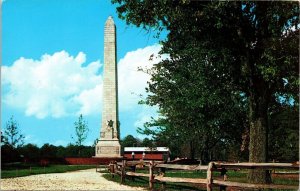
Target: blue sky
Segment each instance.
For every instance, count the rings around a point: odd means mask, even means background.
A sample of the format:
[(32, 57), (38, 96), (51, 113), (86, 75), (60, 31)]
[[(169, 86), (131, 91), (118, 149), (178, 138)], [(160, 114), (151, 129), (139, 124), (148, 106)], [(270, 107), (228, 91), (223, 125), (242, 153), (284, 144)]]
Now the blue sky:
[[(12, 114), (19, 124), (20, 130), (25, 136), (26, 143), (33, 143), (40, 146), (46, 143), (57, 145), (66, 145), (72, 142), (71, 136), (74, 135), (74, 123), (81, 112), (88, 124), (90, 130), (85, 145), (91, 145), (95, 139), (99, 138), (102, 102), (102, 92), (103, 44), (104, 24), (109, 15), (113, 16), (117, 29), (117, 52), (119, 87), (119, 119), (121, 123), (121, 138), (129, 134), (141, 137), (136, 131), (137, 127), (141, 127), (152, 116), (156, 116), (156, 109), (145, 106), (138, 105), (139, 94), (145, 95), (144, 89), (150, 76), (137, 71), (137, 67), (149, 67), (160, 60), (149, 61), (149, 55), (157, 54), (160, 49), (159, 39), (153, 38), (154, 32), (148, 33), (140, 28), (128, 25), (117, 17), (115, 6), (111, 4), (109, 0), (5, 0), (2, 4), (2, 39), (1, 94), (1, 122), (3, 128)], [(161, 38), (167, 36), (163, 34)]]

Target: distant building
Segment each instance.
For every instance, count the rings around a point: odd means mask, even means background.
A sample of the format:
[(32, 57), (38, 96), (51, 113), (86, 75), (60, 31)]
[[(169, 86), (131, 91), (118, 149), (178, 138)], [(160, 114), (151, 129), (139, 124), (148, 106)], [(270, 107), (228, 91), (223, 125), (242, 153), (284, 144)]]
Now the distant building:
[(125, 147), (124, 150), (124, 158), (137, 160), (141, 159), (148, 160), (169, 161), (170, 159), (170, 152), (169, 148), (165, 147), (152, 147), (154, 148), (146, 147)]

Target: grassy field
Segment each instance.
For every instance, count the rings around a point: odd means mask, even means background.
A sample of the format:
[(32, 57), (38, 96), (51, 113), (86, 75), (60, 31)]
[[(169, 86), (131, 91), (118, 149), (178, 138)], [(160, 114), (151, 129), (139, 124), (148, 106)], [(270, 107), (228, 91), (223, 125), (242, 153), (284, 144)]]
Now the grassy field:
[(1, 178), (8, 178), (25, 176), (38, 174), (57, 173), (61, 173), (71, 171), (72, 171), (95, 168), (95, 165), (51, 165), (45, 166), (45, 167), (32, 164), (26, 164), (17, 163), (13, 164), (7, 165), (2, 165), (1, 174)]
[[(206, 190), (206, 187), (205, 189), (201, 188), (198, 188), (193, 185), (187, 184), (181, 183), (183, 184), (177, 183), (167, 183), (166, 186), (166, 190), (175, 191), (179, 190), (192, 191), (199, 191)], [(125, 185), (137, 187), (143, 187), (147, 188), (149, 185), (149, 179), (145, 177), (135, 177), (134, 181), (133, 182), (130, 178), (125, 180)], [(113, 179), (110, 174), (105, 174), (102, 176), (108, 180), (120, 183), (120, 176), (115, 176)], [(158, 183), (154, 184), (154, 186), (155, 191), (160, 189), (162, 185)]]
[[(204, 171), (167, 171), (165, 175), (165, 176), (170, 177), (174, 177), (195, 178), (206, 178), (206, 172)], [(169, 190), (188, 190), (186, 191), (193, 190), (206, 190), (206, 186), (204, 185), (200, 185), (184, 183), (167, 183), (166, 185), (166, 189)], [(243, 182), (247, 182), (247, 171), (230, 171), (226, 174), (228, 174), (229, 181)], [(148, 178), (140, 177), (136, 178), (136, 176), (134, 181), (133, 182), (131, 178), (126, 179), (125, 184), (131, 186), (136, 186), (143, 187), (147, 188), (149, 185)], [(274, 177), (273, 180), (272, 178), (274, 184), (296, 185), (299, 185), (299, 180), (297, 179), (290, 179)], [(120, 182), (120, 177), (116, 175), (113, 179), (110, 174), (104, 174), (104, 177), (109, 180), (117, 182)], [(155, 183), (155, 189), (158, 189), (157, 190), (161, 188), (161, 184), (159, 183)], [(214, 172), (214, 177), (218, 177), (220, 173), (216, 172)], [(148, 173), (144, 170), (140, 171), (136, 171), (139, 172)], [(216, 188), (217, 191), (220, 188)]]

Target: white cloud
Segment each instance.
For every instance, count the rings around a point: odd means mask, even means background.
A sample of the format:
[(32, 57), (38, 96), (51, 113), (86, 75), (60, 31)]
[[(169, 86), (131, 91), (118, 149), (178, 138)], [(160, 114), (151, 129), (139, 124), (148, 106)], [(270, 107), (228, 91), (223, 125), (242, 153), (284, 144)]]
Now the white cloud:
[[(144, 124), (151, 121), (151, 118), (157, 119), (158, 117), (158, 112), (157, 114), (158, 109), (157, 107), (143, 106), (141, 109), (141, 110), (137, 116), (137, 120), (134, 122), (134, 126), (137, 130), (137, 128), (141, 128), (143, 129)], [(145, 137), (151, 138), (151, 136), (149, 136), (140, 134), (139, 133), (138, 138), (142, 139), (147, 138)]]
[(134, 124), (134, 125), (137, 129), (138, 127), (142, 128), (144, 124), (145, 123), (150, 121), (151, 120), (151, 116), (145, 115), (144, 116), (140, 116), (140, 117)]
[(88, 115), (97, 113), (97, 115), (100, 111), (102, 104), (102, 81), (92, 89), (82, 91), (80, 95), (75, 97), (74, 100), (82, 105), (82, 106), (78, 112), (77, 111), (77, 115), (82, 114)]
[[(121, 59), (119, 63), (118, 70), (119, 94), (119, 103), (121, 111), (126, 111), (131, 109), (136, 106), (137, 102), (140, 100), (139, 96), (140, 94), (145, 95), (145, 89), (147, 85), (147, 81), (150, 81), (150, 75), (140, 71), (138, 71), (138, 67), (147, 68), (151, 68), (154, 64), (159, 62), (163, 58), (158, 58), (158, 53), (161, 49), (161, 45), (153, 45), (127, 53), (124, 58)], [(152, 60), (148, 60), (152, 54), (154, 55)]]
[(3, 102), (9, 106), (23, 110), (27, 116), (34, 116), (38, 118), (43, 118), (50, 116), (57, 118), (65, 116), (77, 114), (80, 112), (84, 114), (89, 114), (96, 111), (100, 112), (100, 102), (96, 100), (101, 100), (101, 94), (102, 92), (99, 87), (102, 83), (102, 76), (97, 74), (101, 65), (99, 61), (93, 62), (85, 66), (81, 65), (87, 60), (85, 54), (81, 52), (75, 57), (71, 56), (65, 51), (57, 52), (52, 55), (45, 54), (39, 60), (27, 59), (22, 57), (14, 62), (12, 66), (2, 66), (2, 85), (8, 89), (4, 96)]
[[(29, 59), (21, 57), (10, 66), (2, 66), (2, 84), (4, 88), (3, 95), (3, 102), (10, 107), (18, 109), (22, 111), (28, 116), (34, 116), (41, 119), (48, 117), (58, 118), (82, 113), (83, 115), (100, 114), (102, 106), (102, 83), (103, 85), (102, 75), (99, 74), (99, 70), (102, 65), (98, 61), (83, 65), (86, 61), (86, 56), (83, 52), (79, 52), (77, 56), (70, 55), (65, 51), (60, 51), (51, 55), (45, 54), (38, 60)], [(119, 103), (120, 112), (132, 110), (136, 108), (137, 104), (140, 99), (138, 95), (141, 94), (145, 95), (145, 88), (151, 76), (138, 70), (138, 67), (146, 68), (151, 68), (154, 64), (159, 62), (163, 58), (157, 58), (161, 45), (153, 45), (127, 53), (118, 63)], [(152, 54), (154, 55), (152, 60), (148, 60)], [(139, 116), (140, 120), (144, 121), (143, 116)]]

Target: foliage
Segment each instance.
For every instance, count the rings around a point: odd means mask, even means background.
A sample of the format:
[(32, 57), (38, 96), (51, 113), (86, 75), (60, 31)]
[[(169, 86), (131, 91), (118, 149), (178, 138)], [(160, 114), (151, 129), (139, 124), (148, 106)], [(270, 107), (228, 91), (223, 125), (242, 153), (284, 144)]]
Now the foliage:
[[(179, 156), (184, 157), (181, 151), (181, 149), (180, 145), (183, 145), (184, 143), (180, 138), (179, 133), (176, 132), (172, 127), (173, 126), (167, 126), (167, 122), (162, 118), (160, 118), (156, 120), (152, 119), (152, 121), (148, 122), (144, 125), (145, 127), (144, 129), (140, 128), (138, 128), (138, 132), (143, 134), (150, 135), (153, 137), (154, 143), (153, 141), (153, 146), (164, 146), (169, 147), (169, 148), (171, 152), (171, 158), (173, 159)], [(155, 127), (155, 129), (152, 128)]]
[(23, 146), (18, 149), (20, 154), (24, 156), (24, 160), (27, 161), (34, 162), (38, 162), (40, 158), (40, 148), (36, 145), (32, 144), (28, 143), (30, 144), (27, 144)]
[[(14, 149), (11, 145), (1, 145), (1, 163), (4, 164), (14, 162), (38, 163), (43, 159), (48, 159), (52, 162), (58, 163), (63, 162), (63, 158), (68, 157), (87, 157), (87, 158), (95, 156), (95, 146), (80, 146), (72, 144), (68, 144), (67, 146), (57, 146), (47, 143), (40, 147), (34, 144), (29, 143)], [(125, 146), (131, 147), (132, 146), (144, 146), (153, 145), (152, 141), (148, 139), (141, 141), (139, 139), (135, 138), (131, 135), (127, 135), (122, 141), (121, 139), (122, 149)]]
[(125, 147), (157, 147), (162, 145), (156, 143), (156, 142), (151, 139), (147, 138), (145, 138), (142, 140), (139, 139), (131, 135), (127, 135), (127, 136), (120, 140), (120, 142), (122, 150), (124, 150)]
[(63, 158), (67, 156), (66, 155), (67, 148), (62, 146), (57, 146), (56, 149), (55, 157), (59, 158)]
[[(170, 58), (165, 60), (154, 66), (151, 72), (152, 78), (148, 90), (151, 94), (147, 98), (146, 103), (152, 105), (158, 105), (166, 123), (163, 124), (164, 128), (172, 128), (184, 140), (188, 138), (192, 148), (196, 141), (204, 142), (204, 147), (207, 140), (226, 140), (227, 135), (236, 131), (236, 139), (249, 129), (249, 162), (264, 162), (268, 160), (267, 154), (268, 142), (268, 115), (272, 106), (280, 103), (280, 99), (292, 101), (298, 106), (299, 64), (298, 46), (299, 38), (299, 4), (295, 2), (262, 2), (254, 1), (220, 2), (198, 1), (174, 1), (170, 0), (150, 1), (113, 0), (112, 3), (118, 3), (117, 10), (120, 18), (125, 19), (127, 23), (142, 27), (149, 31), (154, 27), (160, 31), (166, 29), (169, 33), (166, 40), (162, 42), (163, 47), (161, 53), (168, 53)], [(265, 175), (253, 171), (248, 178), (253, 182), (267, 182)], [(213, 145), (217, 143), (212, 141), (207, 145)], [(240, 116), (243, 120), (239, 120)]]
[(25, 136), (19, 132), (18, 123), (14, 119), (12, 115), (11, 117), (7, 123), (6, 122), (6, 126), (3, 137), (1, 135), (1, 138), (4, 144), (10, 145), (11, 147), (16, 148), (21, 146), (24, 144), (24, 140)]
[(1, 145), (3, 145), (5, 140), (5, 138), (1, 130)]
[(154, 145), (152, 140), (146, 137), (146, 138), (143, 139), (141, 143), (141, 147), (153, 147)]
[(72, 137), (75, 141), (75, 144), (78, 146), (82, 146), (83, 142), (86, 140), (88, 132), (89, 131), (87, 123), (83, 118), (82, 114), (81, 114), (78, 119), (78, 121), (74, 122), (75, 130), (75, 134), (76, 138)]
[(69, 144), (65, 147), (64, 152), (62, 149), (61, 154), (65, 153), (64, 154), (64, 157), (90, 157), (94, 156), (95, 152), (95, 147), (89, 146), (81, 146), (70, 144)]
[(44, 144), (40, 149), (40, 156), (43, 158), (50, 158), (54, 156), (54, 157), (56, 156), (57, 148), (56, 146), (49, 144)]
[(12, 147), (11, 145), (1, 145), (1, 163), (16, 162), (21, 160), (20, 154), (19, 153), (17, 149)]
[(41, 147), (40, 148), (36, 145), (32, 144), (28, 144), (24, 145), (17, 148), (17, 149), (12, 147), (9, 145), (2, 145), (1, 148), (1, 163), (3, 164), (13, 162), (22, 162), (35, 163), (39, 163), (41, 159), (50, 159), (51, 161), (59, 163), (63, 161), (63, 158), (68, 157), (90, 157), (94, 156), (95, 152), (94, 147), (90, 146), (81, 146), (73, 145), (69, 144), (69, 145), (65, 147), (61, 146), (56, 146), (49, 144), (45, 144)]
[(122, 148), (127, 147), (135, 147), (140, 146), (140, 140), (136, 138), (131, 135), (128, 135), (121, 140), (121, 144)]
[(284, 105), (280, 105), (274, 110), (270, 114), (270, 119), (269, 123), (271, 128), (270, 127), (269, 142), (270, 142), (269, 147), (269, 151), (270, 159), (274, 159), (275, 161), (286, 162), (295, 161), (299, 161), (299, 116), (298, 118), (299, 110), (299, 106)]

